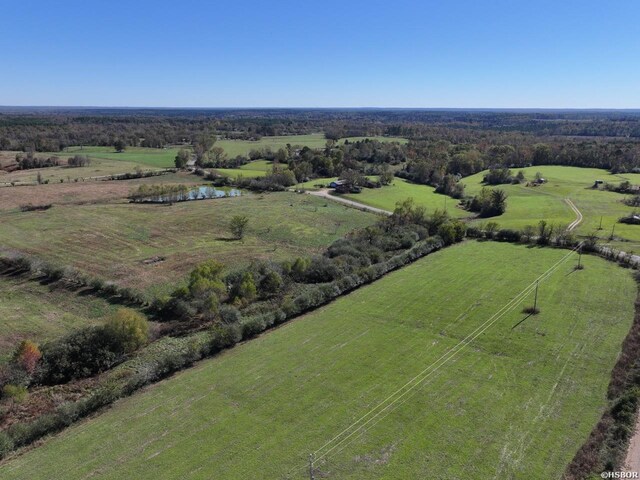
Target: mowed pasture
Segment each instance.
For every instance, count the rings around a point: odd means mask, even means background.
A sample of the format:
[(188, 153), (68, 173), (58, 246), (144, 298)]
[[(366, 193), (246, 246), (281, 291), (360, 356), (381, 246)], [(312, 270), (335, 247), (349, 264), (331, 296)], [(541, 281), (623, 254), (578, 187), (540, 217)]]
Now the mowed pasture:
[(22, 339), (30, 339), (40, 343), (60, 336), (69, 330), (98, 323), (115, 308), (105, 300), (92, 296), (77, 295), (66, 290), (56, 289), (22, 277), (0, 276), (0, 346), (0, 361), (5, 361)]
[[(367, 226), (376, 221), (376, 216), (311, 196), (283, 192), (260, 195), (247, 193), (239, 197), (176, 203), (172, 205), (115, 203), (76, 205), (56, 205), (47, 211), (29, 212), (9, 211), (0, 213), (0, 247), (17, 250), (62, 265), (75, 267), (88, 274), (145, 292), (150, 296), (166, 292), (177, 285), (194, 266), (207, 259), (215, 259), (233, 268), (244, 265), (255, 259), (289, 259), (321, 252), (326, 246), (355, 228)], [(227, 227), (233, 215), (245, 215), (250, 219), (244, 240), (233, 240)]]
[(428, 213), (432, 213), (436, 209), (443, 211), (446, 210), (452, 217), (457, 218), (468, 217), (472, 214), (458, 207), (459, 201), (444, 195), (436, 193), (434, 188), (429, 186), (412, 183), (400, 178), (396, 178), (391, 185), (382, 187), (378, 189), (363, 189), (361, 193), (355, 194), (341, 195), (344, 197), (358, 202), (389, 211), (393, 211), (397, 202), (401, 202), (409, 198), (413, 198), (416, 204), (425, 207)]
[[(626, 195), (591, 188), (597, 179), (616, 185), (628, 179), (632, 184), (640, 184), (640, 174), (625, 174), (615, 175), (601, 169), (555, 166), (536, 166), (520, 169), (512, 169), (513, 173), (522, 170), (527, 180), (533, 180), (537, 171), (548, 181), (542, 185), (533, 187), (524, 185), (502, 185), (489, 187), (503, 189), (508, 195), (506, 212), (501, 216), (489, 219), (506, 228), (521, 228), (527, 225), (536, 225), (543, 219), (549, 223), (566, 226), (576, 219), (576, 215), (564, 200), (569, 198), (583, 214), (583, 222), (574, 230), (580, 235), (588, 235), (594, 233), (604, 242), (626, 251), (638, 251), (640, 247), (640, 226), (617, 223), (620, 217), (628, 215), (637, 210), (622, 203)], [(463, 179), (466, 194), (475, 195), (483, 188), (482, 180), (486, 171)], [(614, 241), (608, 240), (614, 228)], [(602, 218), (602, 230), (598, 229)]]
[[(632, 322), (636, 285), (629, 271), (595, 257), (582, 257), (586, 269), (575, 271), (573, 256), (540, 284), (539, 315), (527, 318), (520, 310), (532, 303), (531, 295), (451, 358), (444, 356), (533, 281), (568, 254), (566, 250), (539, 249), (507, 244), (469, 242), (442, 250), (324, 307), (119, 402), (104, 414), (74, 426), (32, 450), (7, 461), (0, 467), (0, 476), (6, 479), (155, 478), (306, 479), (308, 453), (316, 452), (316, 478), (339, 479), (478, 478), (559, 478), (606, 406), (606, 391), (610, 373)], [(428, 366), (442, 365), (403, 397), (376, 416), (365, 416)], [(372, 420), (359, 430), (349, 427), (361, 417)]]
[[(264, 176), (271, 172), (273, 168), (273, 162), (265, 160), (256, 160), (248, 163), (237, 168), (219, 168), (213, 169), (220, 174), (234, 178), (241, 176), (249, 178), (254, 177), (259, 177)], [(285, 164), (282, 168), (287, 168)]]
[(85, 146), (81, 147), (70, 147), (62, 152), (55, 154), (61, 157), (66, 157), (76, 155), (84, 155), (92, 159), (103, 159), (136, 164), (149, 167), (164, 168), (169, 168), (175, 165), (174, 160), (180, 148), (176, 147), (166, 148), (128, 147), (122, 152), (118, 152), (111, 146)]

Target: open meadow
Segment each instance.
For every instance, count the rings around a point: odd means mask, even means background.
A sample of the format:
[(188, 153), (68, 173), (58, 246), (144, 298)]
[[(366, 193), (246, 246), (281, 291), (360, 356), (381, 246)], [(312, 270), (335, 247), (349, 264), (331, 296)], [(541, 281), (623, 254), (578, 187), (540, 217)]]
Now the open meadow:
[[(274, 164), (270, 161), (264, 160), (256, 160), (248, 163), (237, 168), (219, 168), (213, 169), (218, 173), (229, 177), (236, 178), (240, 176), (245, 177), (259, 177), (264, 176), (271, 172)], [(285, 166), (282, 168), (286, 168), (286, 164)]]
[[(172, 205), (146, 204), (132, 204), (123, 199), (110, 201), (107, 193), (106, 203), (68, 204), (55, 205), (47, 211), (25, 212), (10, 210), (0, 211), (0, 248), (16, 250), (62, 265), (73, 266), (85, 273), (142, 291), (150, 296), (168, 292), (198, 263), (213, 258), (233, 268), (245, 265), (255, 259), (287, 259), (314, 254), (355, 228), (367, 226), (376, 221), (376, 216), (322, 199), (288, 192), (272, 194), (245, 194), (239, 197), (176, 203)], [(250, 220), (243, 240), (233, 240), (228, 228), (229, 222), (234, 215), (244, 215)], [(15, 187), (3, 189), (19, 192), (32, 187)], [(104, 182), (117, 188), (126, 182)], [(54, 188), (53, 184), (34, 188)]]
[(146, 167), (169, 168), (174, 166), (174, 159), (180, 148), (176, 147), (166, 148), (128, 147), (122, 152), (118, 152), (111, 146), (107, 146), (103, 147), (99, 146), (79, 146), (77, 147), (70, 147), (59, 153), (54, 154), (62, 158), (75, 155), (84, 155), (92, 159), (101, 159), (138, 164)]
[[(315, 478), (340, 479), (477, 478), (559, 478), (605, 408), (610, 373), (633, 319), (636, 285), (629, 271), (595, 257), (584, 257), (585, 270), (574, 270), (575, 256), (559, 264), (568, 251), (493, 243), (467, 242), (436, 253), (324, 307), (121, 401), (105, 413), (69, 428), (30, 451), (5, 462), (0, 468), (2, 479), (156, 478), (308, 479), (307, 456), (315, 451)], [(527, 317), (521, 310), (533, 302), (531, 292), (502, 317), (491, 317), (553, 265), (558, 266), (540, 284), (539, 315)], [(468, 338), (491, 318), (495, 319), (478, 337)]]
[[(527, 225), (537, 225), (540, 220), (565, 226), (576, 220), (576, 215), (564, 199), (570, 199), (585, 217), (575, 231), (580, 235), (587, 235), (595, 233), (606, 243), (628, 252), (640, 250), (640, 226), (617, 223), (619, 218), (632, 213), (635, 209), (622, 203), (626, 195), (592, 188), (596, 179), (612, 184), (618, 184), (627, 179), (634, 184), (640, 184), (640, 174), (622, 174), (616, 175), (600, 169), (558, 166), (537, 166), (520, 169), (513, 169), (513, 173), (522, 170), (527, 180), (533, 180), (536, 173), (540, 172), (547, 182), (539, 186), (513, 185), (502, 185), (490, 187), (503, 189), (508, 195), (506, 212), (500, 216), (488, 220), (497, 222), (503, 228), (521, 228)], [(485, 171), (463, 179), (466, 195), (476, 195), (481, 189)], [(615, 224), (614, 241), (608, 240)], [(602, 230), (598, 230), (602, 218)], [(486, 222), (487, 218), (479, 221)]]
[(92, 296), (77, 295), (66, 290), (56, 289), (25, 278), (17, 277), (0, 276), (0, 346), (0, 361), (5, 361), (22, 339), (29, 339), (39, 343), (59, 337), (72, 329), (95, 324), (101, 320), (115, 308), (103, 299)]
[(389, 211), (393, 211), (397, 202), (403, 201), (408, 198), (413, 198), (416, 204), (425, 207), (428, 213), (433, 213), (435, 209), (445, 210), (453, 217), (457, 218), (470, 217), (472, 214), (458, 207), (459, 201), (451, 198), (446, 195), (436, 193), (434, 188), (429, 186), (412, 183), (400, 178), (395, 178), (391, 185), (382, 187), (378, 189), (363, 189), (361, 193), (355, 194), (341, 195), (344, 197), (371, 206)]

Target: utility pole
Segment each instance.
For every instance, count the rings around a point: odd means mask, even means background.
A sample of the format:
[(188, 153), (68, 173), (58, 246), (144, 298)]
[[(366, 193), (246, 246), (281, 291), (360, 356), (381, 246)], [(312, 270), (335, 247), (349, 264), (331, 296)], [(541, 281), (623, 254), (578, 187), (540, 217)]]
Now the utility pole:
[(580, 245), (578, 254), (579, 253), (577, 269), (581, 269), (582, 268), (581, 263), (582, 249), (582, 245)]
[(615, 222), (612, 227), (611, 235), (610, 236), (609, 240), (613, 240), (614, 236), (615, 228)]
[(601, 215), (600, 220), (600, 222), (598, 230), (602, 230), (602, 221), (603, 217)]
[(309, 476), (310, 480), (315, 480), (315, 477), (313, 467), (313, 462), (314, 456), (312, 452), (310, 455), (309, 453)]
[(537, 305), (538, 293), (539, 281), (536, 281), (536, 285), (534, 301), (534, 305), (533, 310), (535, 314), (537, 311)]

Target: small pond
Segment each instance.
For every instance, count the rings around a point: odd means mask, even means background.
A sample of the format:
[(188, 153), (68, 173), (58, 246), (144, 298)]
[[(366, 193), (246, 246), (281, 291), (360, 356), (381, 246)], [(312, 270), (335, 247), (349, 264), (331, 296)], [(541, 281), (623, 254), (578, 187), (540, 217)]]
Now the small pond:
[(237, 189), (219, 189), (209, 186), (200, 186), (185, 192), (172, 192), (141, 198), (134, 200), (138, 203), (170, 203), (188, 201), (241, 196), (241, 191)]

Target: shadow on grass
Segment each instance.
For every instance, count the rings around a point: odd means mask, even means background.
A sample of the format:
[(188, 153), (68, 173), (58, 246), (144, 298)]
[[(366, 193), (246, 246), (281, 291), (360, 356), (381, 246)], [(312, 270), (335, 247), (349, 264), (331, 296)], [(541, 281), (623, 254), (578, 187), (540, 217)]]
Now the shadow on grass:
[(534, 313), (528, 313), (525, 317), (514, 325), (512, 326), (511, 330), (513, 330), (525, 321), (530, 317), (536, 314)]

